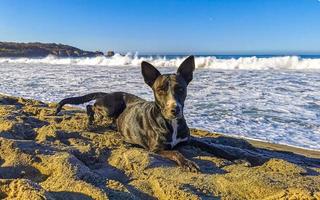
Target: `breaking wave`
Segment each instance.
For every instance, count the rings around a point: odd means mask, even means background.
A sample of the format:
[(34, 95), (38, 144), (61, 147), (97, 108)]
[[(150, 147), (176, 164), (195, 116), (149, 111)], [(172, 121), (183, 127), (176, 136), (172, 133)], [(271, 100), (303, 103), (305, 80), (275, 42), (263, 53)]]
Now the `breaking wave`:
[[(282, 69), (297, 70), (320, 69), (320, 58), (302, 58), (298, 56), (280, 56), (261, 58), (255, 56), (234, 58), (218, 58), (214, 56), (196, 56), (196, 67), (200, 68), (223, 69), (231, 70), (238, 69), (263, 70), (270, 69)], [(184, 57), (156, 56), (139, 56), (136, 54), (131, 54), (129, 53), (125, 55), (117, 54), (111, 57), (102, 56), (89, 58), (59, 58), (52, 56), (48, 56), (44, 58), (0, 58), (0, 63), (14, 63), (21, 64), (25, 63), (30, 64), (41, 64), (64, 65), (111, 66), (139, 66), (142, 61), (147, 61), (159, 67), (168, 67), (177, 66), (186, 58)]]

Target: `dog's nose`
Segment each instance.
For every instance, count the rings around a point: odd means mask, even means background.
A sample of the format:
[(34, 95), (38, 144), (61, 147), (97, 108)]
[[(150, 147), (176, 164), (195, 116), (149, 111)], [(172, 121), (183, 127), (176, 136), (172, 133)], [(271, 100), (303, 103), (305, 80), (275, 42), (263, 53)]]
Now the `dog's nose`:
[(181, 107), (177, 106), (175, 108), (171, 110), (171, 113), (174, 115), (176, 115), (180, 113), (180, 108)]

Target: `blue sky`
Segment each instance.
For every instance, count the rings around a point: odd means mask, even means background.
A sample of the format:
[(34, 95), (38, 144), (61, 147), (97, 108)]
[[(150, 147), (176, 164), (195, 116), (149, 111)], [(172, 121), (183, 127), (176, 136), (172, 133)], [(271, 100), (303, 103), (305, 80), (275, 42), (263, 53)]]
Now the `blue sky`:
[(86, 0), (0, 0), (0, 41), (8, 41), (29, 42), (34, 41), (63, 43), (89, 50), (113, 50), (122, 52), (131, 51), (137, 51), (141, 53), (214, 53), (222, 54), (245, 53), (320, 53), (320, 0), (314, 0), (187, 0), (183, 1), (165, 0), (160, 1), (150, 0), (116, 0), (112, 1)]

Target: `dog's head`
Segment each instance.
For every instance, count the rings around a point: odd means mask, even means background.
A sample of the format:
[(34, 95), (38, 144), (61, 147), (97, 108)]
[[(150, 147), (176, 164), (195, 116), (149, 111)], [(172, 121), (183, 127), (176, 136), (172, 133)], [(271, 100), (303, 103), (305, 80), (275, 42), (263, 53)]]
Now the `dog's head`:
[(187, 93), (187, 87), (189, 83), (193, 77), (193, 72), (195, 68), (194, 56), (190, 56), (184, 60), (177, 70), (176, 74), (161, 74), (154, 66), (147, 62), (143, 61), (141, 65), (142, 69), (142, 73), (145, 83), (149, 85), (153, 89), (156, 104), (160, 107), (162, 115), (169, 120), (181, 118), (183, 117), (183, 111), (184, 103)]

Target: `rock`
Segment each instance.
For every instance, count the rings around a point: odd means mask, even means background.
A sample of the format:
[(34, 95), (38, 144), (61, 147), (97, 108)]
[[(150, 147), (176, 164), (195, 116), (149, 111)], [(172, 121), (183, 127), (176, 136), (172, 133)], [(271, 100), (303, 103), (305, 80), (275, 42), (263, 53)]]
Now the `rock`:
[(107, 51), (106, 55), (107, 57), (111, 57), (115, 55), (114, 51)]
[(26, 43), (4, 42), (0, 42), (0, 57), (45, 57), (49, 55), (53, 55), (59, 57), (88, 57), (103, 56), (103, 53), (98, 51), (94, 52), (89, 51), (85, 51), (68, 45), (51, 43), (41, 43), (37, 42), (33, 43)]

